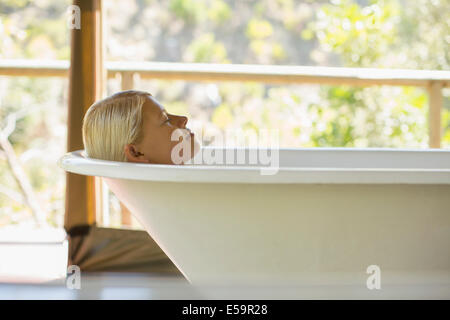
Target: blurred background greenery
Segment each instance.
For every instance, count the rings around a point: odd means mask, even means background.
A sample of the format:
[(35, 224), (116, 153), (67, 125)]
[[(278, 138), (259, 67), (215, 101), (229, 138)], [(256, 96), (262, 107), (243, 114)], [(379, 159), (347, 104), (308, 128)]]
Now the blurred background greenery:
[[(151, 61), (358, 67), (450, 70), (450, 0), (326, 0), (308, 1), (280, 0), (164, 0), (104, 0), (106, 61)], [(212, 129), (259, 128), (280, 129), (280, 147), (367, 147), (426, 148), (428, 144), (428, 95), (422, 88), (380, 86), (368, 87), (301, 85), (275, 85), (250, 82), (201, 83), (180, 81), (137, 80), (134, 88), (151, 92), (170, 112), (189, 115), (191, 123), (199, 123)], [(22, 112), (9, 139), (28, 177), (49, 225), (59, 228), (63, 226), (65, 174), (55, 163), (66, 151), (67, 79), (57, 78), (0, 77), (0, 128), (5, 128), (10, 113)], [(70, 56), (70, 30), (66, 27), (68, 1), (38, 0), (0, 0), (0, 59), (33, 59), (68, 60)], [(34, 224), (31, 211), (25, 202), (4, 154), (0, 149), (0, 226), (15, 224)], [(442, 114), (443, 148), (450, 148), (450, 92), (445, 88)], [(111, 226), (120, 226), (120, 209), (117, 199), (110, 195)], [(120, 90), (119, 79), (109, 79), (107, 85), (107, 95)]]

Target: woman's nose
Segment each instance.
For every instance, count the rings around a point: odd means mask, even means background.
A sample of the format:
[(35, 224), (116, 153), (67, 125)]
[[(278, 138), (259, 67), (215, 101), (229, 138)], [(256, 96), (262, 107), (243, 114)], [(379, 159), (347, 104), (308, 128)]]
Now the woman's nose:
[(184, 128), (185, 128), (188, 120), (189, 119), (185, 116), (178, 116), (179, 122), (179, 127)]

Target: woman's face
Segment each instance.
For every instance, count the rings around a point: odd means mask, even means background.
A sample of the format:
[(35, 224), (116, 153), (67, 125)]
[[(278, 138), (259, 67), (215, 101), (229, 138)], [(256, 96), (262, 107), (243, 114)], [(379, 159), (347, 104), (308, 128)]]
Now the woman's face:
[[(181, 164), (175, 157), (182, 158), (182, 164), (191, 159), (199, 151), (199, 145), (194, 135), (186, 126), (188, 119), (187, 117), (174, 115), (167, 113), (164, 107), (155, 99), (151, 96), (147, 94), (143, 108), (143, 136), (140, 142), (135, 144), (127, 144), (124, 151), (129, 162), (137, 162), (159, 164)], [(172, 135), (176, 129), (181, 129), (173, 137), (178, 139), (172, 141)], [(190, 157), (188, 152), (182, 152), (190, 149)], [(178, 151), (173, 155), (172, 150)], [(174, 149), (175, 145), (178, 148)], [(182, 146), (186, 147), (183, 150)]]

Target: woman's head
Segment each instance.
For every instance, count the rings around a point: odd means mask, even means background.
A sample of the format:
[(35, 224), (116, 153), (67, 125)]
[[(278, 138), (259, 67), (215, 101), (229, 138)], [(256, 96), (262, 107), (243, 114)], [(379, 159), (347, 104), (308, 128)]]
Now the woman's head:
[(187, 117), (168, 114), (164, 108), (150, 93), (130, 90), (117, 93), (95, 103), (89, 108), (84, 117), (82, 130), (84, 147), (88, 157), (106, 160), (166, 164), (180, 163), (174, 159), (172, 151), (184, 139), (184, 143), (188, 143), (190, 150), (183, 155), (183, 149), (179, 155), (182, 157), (182, 162), (186, 162), (199, 150), (199, 146), (194, 136), (186, 127)]

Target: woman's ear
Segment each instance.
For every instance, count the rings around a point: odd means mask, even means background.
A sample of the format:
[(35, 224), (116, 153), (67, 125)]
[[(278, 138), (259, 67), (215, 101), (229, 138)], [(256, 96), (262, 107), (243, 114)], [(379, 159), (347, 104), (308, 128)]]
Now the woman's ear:
[(144, 158), (144, 154), (136, 150), (136, 146), (133, 144), (126, 144), (124, 148), (124, 152), (128, 162), (148, 163), (150, 161)]

